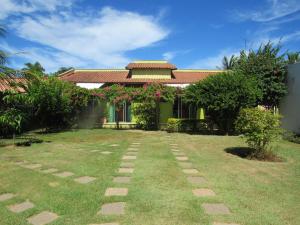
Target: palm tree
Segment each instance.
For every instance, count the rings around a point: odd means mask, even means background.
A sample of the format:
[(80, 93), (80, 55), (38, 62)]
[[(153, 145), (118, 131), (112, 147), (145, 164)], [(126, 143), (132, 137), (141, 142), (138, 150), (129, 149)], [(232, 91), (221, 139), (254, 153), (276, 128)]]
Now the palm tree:
[(291, 52), (287, 54), (288, 60), (288, 64), (294, 64), (298, 62), (300, 62), (300, 52)]
[(34, 64), (32, 63), (25, 63), (25, 67), (22, 70), (30, 74), (34, 74), (42, 76), (43, 75), (44, 75), (45, 70), (39, 62), (35, 62)]
[(225, 70), (231, 70), (236, 66), (238, 58), (235, 56), (233, 55), (229, 58), (226, 56), (225, 55), (222, 61), (222, 68)]

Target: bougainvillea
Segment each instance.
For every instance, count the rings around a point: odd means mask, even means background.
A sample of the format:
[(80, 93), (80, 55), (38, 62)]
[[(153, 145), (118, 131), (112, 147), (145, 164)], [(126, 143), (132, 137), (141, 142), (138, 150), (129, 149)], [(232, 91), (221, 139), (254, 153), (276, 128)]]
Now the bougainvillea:
[[(174, 102), (175, 97), (178, 92), (175, 87), (170, 87), (157, 83), (152, 83), (150, 84), (145, 84), (141, 87), (127, 87), (120, 85), (116, 85), (116, 84), (99, 89), (93, 90), (93, 94), (101, 100), (109, 102), (115, 106), (116, 111), (121, 110), (124, 102), (129, 103), (135, 102), (136, 103), (140, 103), (138, 108), (142, 109), (143, 108), (141, 104), (147, 105), (147, 110), (138, 110), (133, 106), (133, 110), (137, 119), (137, 123), (143, 124), (141, 127), (145, 129), (149, 127), (154, 128), (154, 127), (158, 128), (159, 118), (159, 101), (170, 102)], [(150, 115), (139, 115), (141, 114), (152, 114)], [(153, 111), (155, 115), (153, 117)], [(140, 121), (139, 118), (143, 118)], [(116, 121), (118, 127), (118, 121)], [(153, 127), (153, 123), (155, 124)], [(151, 123), (151, 125), (148, 124)]]

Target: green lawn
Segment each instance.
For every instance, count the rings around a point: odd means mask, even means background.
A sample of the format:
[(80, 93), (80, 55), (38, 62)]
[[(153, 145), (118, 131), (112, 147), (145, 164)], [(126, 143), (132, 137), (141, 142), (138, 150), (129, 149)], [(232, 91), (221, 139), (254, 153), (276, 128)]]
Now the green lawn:
[[(0, 225), (26, 225), (26, 218), (45, 210), (57, 213), (60, 217), (51, 224), (56, 225), (83, 225), (117, 221), (122, 225), (206, 225), (211, 224), (215, 221), (237, 223), (245, 225), (267, 225), (300, 224), (300, 145), (286, 142), (275, 144), (274, 151), (283, 158), (284, 162), (277, 163), (252, 161), (225, 152), (224, 148), (245, 146), (239, 137), (206, 136), (182, 134), (168, 134), (164, 132), (152, 132), (100, 130), (80, 130), (53, 134), (39, 135), (45, 142), (38, 144), (34, 144), (30, 147), (0, 147), (0, 194), (10, 192), (19, 194), (15, 198), (0, 203)], [(206, 186), (217, 192), (215, 197), (198, 198), (193, 196), (192, 191), (194, 187), (187, 181), (186, 177), (171, 151), (169, 143), (177, 143), (179, 147), (190, 159), (194, 166), (209, 182)], [(114, 176), (117, 176), (122, 157), (132, 141), (141, 143), (131, 183), (126, 185), (117, 185), (112, 182)], [(45, 169), (54, 167), (62, 171), (69, 171), (74, 173), (74, 177), (62, 178), (21, 167), (13, 163), (20, 160), (42, 164)], [(126, 205), (125, 215), (119, 216), (102, 216), (97, 214), (104, 202), (125, 201)], [(209, 202), (221, 202), (227, 205), (232, 213), (228, 215), (216, 216), (206, 215), (200, 204)], [(19, 214), (7, 210), (6, 206), (26, 200), (27, 199), (34, 203), (34, 208)], [(105, 197), (104, 193), (107, 187), (128, 187), (129, 192), (127, 197)], [(96, 181), (85, 185), (74, 182), (73, 178), (86, 175), (96, 177)], [(90, 152), (93, 150), (113, 151), (111, 155), (104, 155), (99, 152)], [(110, 144), (120, 144), (116, 147), (111, 147)], [(55, 187), (50, 187), (54, 183), (59, 185)]]

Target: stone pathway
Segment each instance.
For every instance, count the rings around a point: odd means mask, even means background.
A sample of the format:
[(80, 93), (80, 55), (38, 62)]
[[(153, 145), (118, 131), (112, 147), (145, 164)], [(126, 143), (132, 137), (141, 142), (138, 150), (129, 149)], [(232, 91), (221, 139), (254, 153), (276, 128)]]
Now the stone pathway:
[[(33, 225), (45, 225), (52, 222), (58, 218), (59, 216), (56, 214), (48, 211), (44, 211), (40, 213), (39, 213), (28, 218), (27, 219), (28, 223), (32, 224)], [(12, 212), (13, 213), (18, 213), (16, 214), (22, 213), (35, 207), (35, 204), (31, 202), (28, 200), (25, 201), (20, 203), (15, 203), (11, 205), (6, 206), (8, 210)], [(17, 194), (9, 193), (5, 193), (0, 195), (0, 201), (3, 202), (7, 201), (15, 197), (16, 195)]]
[[(134, 166), (135, 166), (134, 162), (137, 158), (138, 153), (139, 149), (140, 143), (134, 142), (136, 143), (132, 143), (128, 148), (127, 151), (123, 157), (122, 156), (122, 161), (118, 170), (118, 172), (120, 175), (113, 178), (113, 183), (118, 184), (116, 185), (124, 184), (122, 185), (129, 184), (131, 181), (131, 176), (134, 172)], [(102, 205), (100, 211), (96, 214), (101, 215), (121, 215), (125, 214), (126, 202), (112, 202), (110, 203), (106, 203)], [(128, 191), (129, 191), (127, 187), (118, 186), (116, 187), (111, 187), (107, 188), (104, 195), (107, 197), (111, 197), (118, 196), (124, 197), (128, 195)], [(105, 224), (93, 224), (95, 225), (119, 225), (119, 223), (103, 223)]]
[[(170, 144), (171, 150), (172, 152), (178, 162), (179, 166), (182, 168), (182, 172), (188, 176), (187, 178), (188, 182), (192, 184), (194, 186), (198, 186), (198, 188), (192, 190), (193, 196), (198, 197), (212, 198), (217, 195), (214, 191), (208, 188), (203, 188), (200, 186), (207, 186), (208, 184), (205, 178), (199, 176), (199, 172), (198, 170), (194, 168), (193, 163), (189, 162), (189, 158), (185, 155), (185, 153), (180, 151), (178, 145), (179, 144), (173, 143)], [(226, 215), (231, 214), (230, 210), (229, 209), (225, 204), (221, 203), (204, 203), (201, 205), (204, 210), (205, 213), (209, 215)], [(240, 225), (238, 224), (230, 223), (214, 222), (213, 225)]]
[[(75, 175), (73, 172), (67, 171), (60, 171), (56, 168), (41, 169), (43, 165), (39, 164), (32, 164), (25, 161), (20, 161), (22, 162), (16, 162), (15, 164), (25, 168), (38, 171), (45, 174), (51, 174), (58, 177), (63, 178), (73, 177)], [(74, 179), (73, 180), (78, 183), (83, 184), (87, 184), (92, 182), (96, 180), (98, 178), (87, 176), (81, 176), (83, 177), (78, 177)], [(59, 185), (51, 185), (56, 182), (50, 182), (52, 183), (48, 186), (55, 187)], [(113, 152), (107, 152), (100, 152), (103, 154), (110, 154)]]
[(3, 193), (5, 194), (1, 194), (0, 197), (0, 202), (3, 202), (11, 199), (15, 197), (16, 195), (12, 193)]

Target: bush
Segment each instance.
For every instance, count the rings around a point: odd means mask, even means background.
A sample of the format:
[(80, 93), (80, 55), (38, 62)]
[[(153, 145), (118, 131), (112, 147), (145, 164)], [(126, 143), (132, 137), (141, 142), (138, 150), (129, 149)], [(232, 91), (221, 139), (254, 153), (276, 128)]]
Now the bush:
[(198, 132), (209, 133), (211, 132), (210, 127), (209, 125), (208, 127), (208, 121), (199, 120), (195, 119), (183, 119), (173, 118), (169, 118), (167, 122), (167, 131), (170, 132)]
[(248, 78), (240, 72), (222, 72), (207, 78), (194, 84), (188, 86), (185, 91), (184, 98), (187, 103), (196, 105), (205, 108), (206, 113), (212, 122), (217, 125), (219, 129), (227, 134), (233, 132), (235, 119), (236, 119), (241, 108), (252, 107), (257, 106), (257, 101), (261, 98), (262, 94), (261, 90), (258, 88), (256, 79)]
[(283, 139), (285, 140), (299, 144), (300, 144), (300, 136), (299, 136), (293, 132), (289, 131), (285, 131), (283, 134)]
[(157, 122), (157, 114), (156, 107), (155, 103), (151, 102), (147, 103), (137, 103), (132, 105), (132, 111), (135, 116), (136, 121), (137, 125), (138, 128), (146, 130), (156, 130), (158, 125)]
[(252, 157), (260, 159), (266, 158), (270, 152), (270, 143), (276, 139), (282, 132), (280, 125), (280, 115), (274, 114), (268, 110), (264, 110), (257, 108), (250, 108), (248, 109), (242, 109), (235, 123), (236, 125), (236, 130), (243, 134), (247, 144), (254, 149)]

